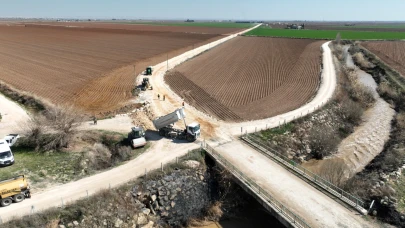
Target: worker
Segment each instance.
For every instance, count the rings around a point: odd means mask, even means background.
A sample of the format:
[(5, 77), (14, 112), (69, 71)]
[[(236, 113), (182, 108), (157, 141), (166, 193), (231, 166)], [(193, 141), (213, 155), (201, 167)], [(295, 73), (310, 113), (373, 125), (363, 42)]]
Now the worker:
[(98, 117), (94, 116), (93, 121), (94, 121), (94, 125), (97, 125), (97, 118)]
[(184, 102), (182, 102), (182, 106), (184, 107)]
[(157, 95), (158, 99), (159, 101), (160, 99), (160, 94)]
[(165, 101), (165, 95), (163, 95), (163, 101)]

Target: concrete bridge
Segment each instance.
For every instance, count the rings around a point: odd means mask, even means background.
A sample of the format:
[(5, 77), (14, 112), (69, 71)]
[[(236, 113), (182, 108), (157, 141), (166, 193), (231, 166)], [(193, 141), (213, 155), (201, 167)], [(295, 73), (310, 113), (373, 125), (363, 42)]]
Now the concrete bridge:
[[(366, 211), (363, 207), (364, 203), (360, 200), (342, 190), (338, 190), (328, 182), (318, 177), (318, 179), (311, 173), (304, 170), (297, 165), (293, 165), (271, 152), (272, 156), (261, 150), (267, 150), (254, 142), (248, 142), (249, 138), (245, 138), (245, 142), (238, 140), (212, 147), (207, 142), (203, 142), (202, 146), (210, 157), (214, 159), (219, 165), (231, 172), (234, 176), (238, 184), (261, 203), (271, 214), (287, 227), (376, 227), (376, 225), (366, 221), (363, 217)], [(277, 157), (294, 168), (289, 172), (290, 168), (277, 161)], [(309, 176), (305, 177), (304, 172)]]

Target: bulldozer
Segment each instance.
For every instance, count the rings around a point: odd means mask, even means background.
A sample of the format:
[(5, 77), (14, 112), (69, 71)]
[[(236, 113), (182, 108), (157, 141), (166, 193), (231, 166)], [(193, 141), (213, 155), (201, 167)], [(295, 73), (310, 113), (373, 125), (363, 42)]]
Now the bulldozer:
[(142, 84), (141, 85), (141, 89), (144, 91), (149, 88), (151, 87), (149, 80), (149, 78), (143, 78)]

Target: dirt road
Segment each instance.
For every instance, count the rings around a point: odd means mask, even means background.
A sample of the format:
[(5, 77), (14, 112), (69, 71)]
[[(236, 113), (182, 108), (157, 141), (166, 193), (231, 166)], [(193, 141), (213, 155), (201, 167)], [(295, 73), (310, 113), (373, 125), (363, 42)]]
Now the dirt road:
[(161, 165), (161, 163), (166, 164), (170, 162), (175, 161), (176, 157), (180, 157), (186, 154), (188, 150), (191, 150), (199, 147), (199, 143), (183, 143), (177, 144), (167, 139), (160, 139), (154, 142), (149, 150), (135, 159), (125, 164), (111, 170), (70, 183), (54, 187), (37, 194), (33, 193), (31, 199), (24, 200), (23, 202), (9, 206), (4, 208), (0, 208), (0, 216), (4, 223), (13, 216), (20, 216), (29, 214), (33, 205), (35, 212), (52, 207), (62, 206), (62, 199), (64, 204), (86, 197), (87, 193), (91, 195), (102, 189), (107, 189), (110, 187), (116, 187), (129, 181), (145, 174), (145, 170), (149, 170), (158, 169)]
[(29, 120), (29, 116), (25, 110), (20, 106), (16, 103), (10, 100), (4, 96), (5, 95), (0, 94), (0, 113), (2, 117), (1, 121), (0, 122), (0, 139), (2, 139), (5, 135), (13, 133), (17, 133), (20, 131), (20, 127), (24, 122)]
[[(289, 121), (301, 115), (305, 115), (327, 102), (332, 95), (336, 85), (336, 77), (328, 42), (323, 45), (324, 51), (323, 60), (324, 69), (321, 84), (318, 92), (313, 100), (299, 109), (265, 120), (234, 124), (224, 123), (202, 113), (186, 104), (187, 120), (199, 121), (203, 129), (202, 136), (207, 139), (221, 151), (227, 159), (231, 160), (237, 168), (256, 181), (265, 189), (287, 204), (290, 210), (294, 210), (316, 227), (369, 227), (368, 223), (363, 220), (356, 212), (346, 208), (326, 196), (256, 151), (249, 148), (232, 136), (239, 135), (242, 127), (244, 132), (252, 132), (256, 128), (273, 127), (284, 120)], [(165, 139), (161, 139), (153, 143), (152, 148), (140, 157), (121, 166), (97, 175), (67, 184), (52, 188), (39, 194), (33, 194), (33, 198), (0, 210), (3, 221), (15, 215), (29, 214), (32, 205), (38, 210), (60, 205), (62, 197), (65, 203), (87, 195), (86, 189), (91, 194), (102, 188), (106, 188), (110, 185), (116, 186), (144, 174), (145, 169), (155, 169), (159, 167), (161, 162), (166, 163), (186, 153), (188, 149), (198, 148), (198, 144), (175, 144)], [(232, 35), (183, 54), (168, 61), (155, 66), (155, 71), (151, 79), (154, 90), (145, 92), (144, 96), (150, 99), (152, 108), (157, 115), (165, 114), (181, 106), (182, 102), (181, 98), (171, 91), (164, 82), (163, 77), (166, 70), (194, 56), (236, 36)], [(160, 100), (157, 99), (157, 94), (160, 94)], [(165, 95), (165, 102), (161, 99)]]
[(356, 210), (343, 206), (305, 182), (281, 166), (277, 164), (257, 151), (246, 145), (240, 141), (233, 142), (221, 145), (215, 148), (216, 150), (236, 167), (243, 171), (243, 173), (252, 179), (259, 185), (279, 201), (288, 207), (292, 211), (304, 219), (312, 227), (349, 227), (353, 228), (358, 227), (374, 227), (362, 218)]

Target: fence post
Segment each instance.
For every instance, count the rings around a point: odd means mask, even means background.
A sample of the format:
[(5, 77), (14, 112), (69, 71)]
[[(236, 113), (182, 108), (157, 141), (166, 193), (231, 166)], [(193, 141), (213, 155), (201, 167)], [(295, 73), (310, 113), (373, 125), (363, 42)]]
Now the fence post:
[(144, 173), (145, 179), (147, 175), (147, 171), (145, 167), (145, 175)]
[(255, 134), (257, 131), (257, 127), (255, 127)]
[(243, 135), (243, 127), (241, 127), (241, 135)]
[(89, 199), (89, 195), (88, 190), (86, 190), (87, 194), (87, 199)]
[[(63, 198), (61, 196), (61, 206), (63, 209), (64, 205)], [(33, 210), (33, 205), (32, 208)]]
[(163, 173), (163, 163), (161, 161), (161, 170)]
[(176, 164), (178, 164), (178, 157), (176, 157)]
[(109, 182), (109, 188), (111, 191), (111, 184)]

